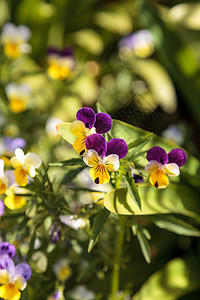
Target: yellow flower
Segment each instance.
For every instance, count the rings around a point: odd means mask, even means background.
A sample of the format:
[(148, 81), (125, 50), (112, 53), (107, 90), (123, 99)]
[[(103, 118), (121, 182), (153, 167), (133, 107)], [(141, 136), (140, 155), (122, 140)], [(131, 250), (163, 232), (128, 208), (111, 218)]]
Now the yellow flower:
[(48, 69), (48, 73), (51, 78), (57, 80), (63, 80), (69, 77), (70, 77), (71, 73), (73, 72), (74, 66), (75, 65), (73, 57), (69, 56), (62, 56), (58, 54), (54, 53), (55, 54), (50, 54), (48, 57), (48, 65), (49, 65)]
[(70, 267), (67, 259), (62, 259), (60, 260), (55, 264), (53, 268), (55, 273), (57, 277), (60, 281), (65, 281), (71, 276), (72, 272), (71, 268)]
[(31, 33), (30, 32), (29, 28), (23, 25), (18, 26), (18, 27), (11, 23), (8, 23), (3, 26), (1, 37), (1, 44), (2, 42), (4, 48), (4, 52), (7, 56), (12, 58), (14, 59), (18, 58), (21, 54), (25, 53), (29, 53), (31, 50), (31, 46), (26, 43), (30, 38)]
[(17, 84), (11, 83), (7, 85), (5, 91), (9, 101), (9, 106), (11, 111), (15, 113), (20, 113), (26, 110), (27, 108), (27, 102), (30, 96), (31, 92), (29, 86), (25, 84)]
[(20, 195), (15, 195), (17, 194), (21, 194), (25, 191), (24, 190), (20, 188), (15, 184), (13, 184), (10, 188), (6, 190), (6, 196), (4, 200), (4, 203), (9, 209), (13, 210), (21, 208), (26, 205), (26, 201), (25, 197)]
[(26, 186), (28, 182), (28, 175), (31, 177), (35, 177), (36, 173), (35, 169), (40, 167), (42, 161), (41, 160), (40, 156), (34, 153), (27, 153), (25, 156), (23, 150), (19, 148), (18, 147), (15, 151), (15, 156), (11, 158), (10, 162), (11, 162), (12, 167), (15, 168), (14, 174), (15, 174), (16, 181), (19, 185), (24, 186)]
[(7, 188), (14, 183), (15, 179), (14, 176), (13, 171), (6, 171), (4, 174), (4, 162), (1, 158), (0, 160), (0, 195), (5, 193)]

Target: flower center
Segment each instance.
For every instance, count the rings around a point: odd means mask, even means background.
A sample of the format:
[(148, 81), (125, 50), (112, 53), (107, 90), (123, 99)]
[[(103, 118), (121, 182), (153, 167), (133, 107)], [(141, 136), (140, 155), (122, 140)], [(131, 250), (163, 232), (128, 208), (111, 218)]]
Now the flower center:
[(86, 128), (86, 136), (88, 136), (96, 133), (96, 128), (94, 127), (90, 128), (92, 129)]

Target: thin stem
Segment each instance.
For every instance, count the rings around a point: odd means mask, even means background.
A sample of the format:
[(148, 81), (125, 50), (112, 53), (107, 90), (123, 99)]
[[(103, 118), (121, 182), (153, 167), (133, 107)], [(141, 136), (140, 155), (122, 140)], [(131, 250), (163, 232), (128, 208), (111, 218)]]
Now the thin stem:
[(111, 299), (114, 300), (115, 300), (116, 293), (119, 289), (120, 273), (120, 262), (122, 249), (124, 238), (125, 231), (123, 223), (123, 217), (119, 215), (119, 219), (120, 227), (117, 240), (116, 249), (114, 260), (113, 270), (112, 274), (111, 287)]

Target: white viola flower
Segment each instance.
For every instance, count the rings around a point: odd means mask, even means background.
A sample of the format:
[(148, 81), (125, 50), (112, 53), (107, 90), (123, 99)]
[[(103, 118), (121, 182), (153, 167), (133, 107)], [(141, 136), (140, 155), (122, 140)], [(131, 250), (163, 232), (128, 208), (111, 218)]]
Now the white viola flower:
[(15, 181), (15, 176), (13, 172), (14, 171), (9, 170), (9, 171), (4, 172), (4, 162), (1, 158), (0, 160), (0, 195), (5, 193), (9, 186), (11, 186)]
[(74, 215), (60, 215), (60, 217), (59, 217), (61, 222), (66, 225), (75, 230), (79, 230), (77, 229), (84, 227), (86, 225), (86, 221), (84, 219), (80, 218), (76, 218), (76, 216)]
[(30, 152), (25, 155), (22, 149), (18, 148), (15, 151), (15, 156), (11, 158), (10, 162), (13, 168), (15, 168), (14, 175), (15, 173), (16, 182), (21, 186), (26, 186), (28, 182), (28, 175), (31, 177), (35, 177), (36, 173), (36, 171), (35, 169), (39, 168), (42, 162), (42, 161), (39, 155)]
[(27, 102), (31, 95), (31, 90), (29, 86), (26, 84), (24, 83), (20, 84), (10, 83), (6, 86), (5, 90), (7, 97), (9, 101), (9, 106), (12, 112), (13, 111), (15, 113), (19, 113), (25, 111), (27, 108)]
[(75, 300), (83, 300), (81, 299), (88, 300), (94, 300), (95, 296), (95, 293), (92, 291), (88, 290), (85, 286), (81, 285), (78, 286), (69, 293), (70, 297), (71, 297)]
[(55, 263), (53, 267), (54, 273), (55, 273), (57, 278), (61, 281), (65, 281), (71, 276), (72, 272), (72, 270), (70, 266), (69, 267), (69, 262), (66, 258), (62, 258), (64, 259), (61, 259)]
[(30, 39), (31, 35), (30, 29), (26, 26), (23, 25), (17, 26), (11, 23), (7, 23), (2, 27), (1, 42), (4, 47), (4, 52), (7, 56), (12, 58), (14, 59), (18, 57), (22, 54), (31, 52), (31, 46), (26, 42)]

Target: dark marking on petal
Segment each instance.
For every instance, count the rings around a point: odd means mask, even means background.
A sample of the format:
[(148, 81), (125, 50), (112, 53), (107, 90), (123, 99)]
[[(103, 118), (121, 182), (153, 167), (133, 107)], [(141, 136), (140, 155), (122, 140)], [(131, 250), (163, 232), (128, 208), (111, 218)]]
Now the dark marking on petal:
[(86, 128), (89, 128), (89, 122), (86, 122), (85, 125)]
[(83, 155), (85, 153), (85, 149), (81, 151), (80, 154), (81, 155)]
[(97, 184), (99, 184), (99, 177), (97, 177), (94, 182)]
[(155, 185), (155, 187), (158, 188), (158, 182), (156, 180)]

